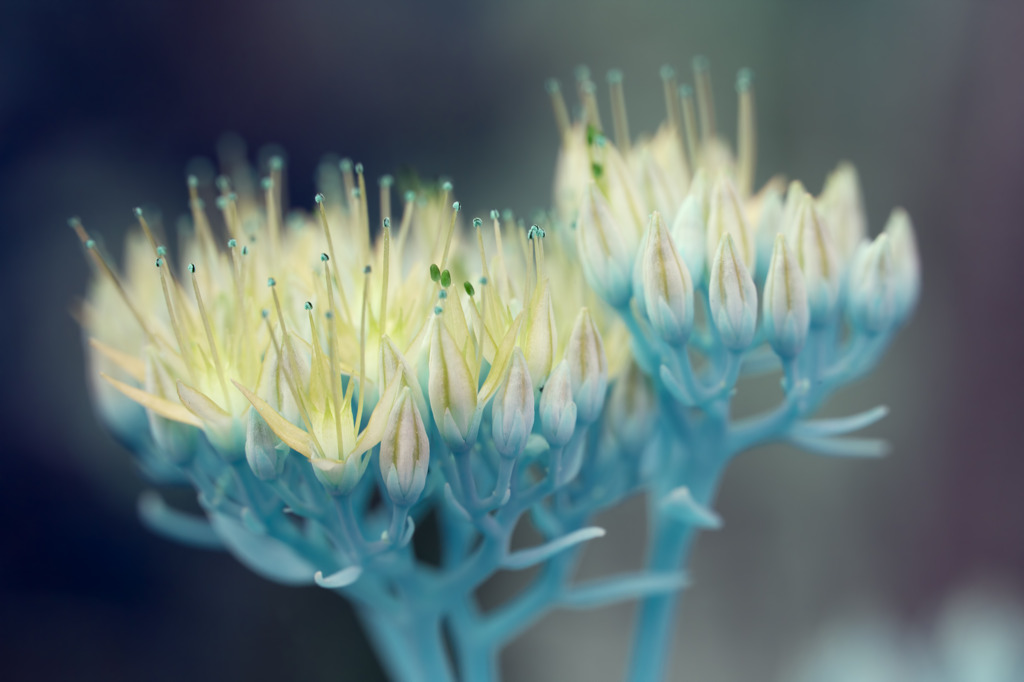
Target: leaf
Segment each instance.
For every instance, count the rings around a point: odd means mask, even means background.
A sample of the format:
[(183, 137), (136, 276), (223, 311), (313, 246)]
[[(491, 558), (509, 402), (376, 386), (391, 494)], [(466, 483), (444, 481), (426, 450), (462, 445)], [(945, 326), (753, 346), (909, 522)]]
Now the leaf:
[(231, 380), (237, 389), (245, 396), (276, 435), (291, 448), (307, 458), (312, 458), (312, 445), (310, 435), (287, 420), (262, 399), (237, 381)]
[(160, 416), (173, 421), (200, 428), (204, 425), (194, 414), (179, 403), (175, 403), (119, 381), (102, 372), (100, 376), (127, 397)]
[(141, 359), (107, 345), (92, 336), (89, 340), (90, 346), (106, 359), (140, 383), (145, 382), (145, 367), (144, 363)]

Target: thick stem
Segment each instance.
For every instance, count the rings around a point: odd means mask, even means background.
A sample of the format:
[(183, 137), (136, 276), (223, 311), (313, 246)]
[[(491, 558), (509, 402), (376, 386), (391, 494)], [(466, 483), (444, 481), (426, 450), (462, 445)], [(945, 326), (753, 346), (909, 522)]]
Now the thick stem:
[(406, 613), (402, 619), (388, 619), (367, 609), (361, 615), (379, 658), (393, 682), (455, 682), (444, 641), (440, 617)]
[[(667, 663), (670, 639), (672, 635), (679, 595), (675, 592), (648, 597), (641, 602), (635, 629), (629, 672), (626, 679), (632, 682), (657, 682), (663, 679)], [(652, 574), (662, 574), (676, 571), (684, 562), (698, 530), (694, 526), (666, 517), (657, 518), (656, 511), (652, 511), (652, 521), (651, 545), (647, 569)], [(695, 499), (702, 505), (710, 504), (720, 476), (720, 469), (716, 469), (699, 476), (693, 482), (691, 491)]]

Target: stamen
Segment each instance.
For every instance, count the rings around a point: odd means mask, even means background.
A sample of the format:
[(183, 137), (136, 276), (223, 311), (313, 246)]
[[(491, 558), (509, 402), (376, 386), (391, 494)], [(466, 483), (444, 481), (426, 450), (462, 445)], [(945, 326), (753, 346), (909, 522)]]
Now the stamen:
[[(337, 263), (333, 246), (333, 242), (330, 229), (328, 225), (325, 207), (325, 199), (323, 194), (317, 194), (315, 200), (318, 205), (321, 223), (326, 239), (328, 247), (328, 251), (332, 260)], [(334, 278), (339, 294), (346, 319), (351, 320), (351, 315), (347, 305), (347, 301), (342, 287), (340, 275)], [(328, 276), (327, 284), (329, 296), (331, 289), (331, 278)], [(333, 303), (330, 309), (334, 309)]]
[(387, 308), (388, 289), (391, 233), (390, 224), (390, 218), (386, 217), (383, 220), (383, 273), (381, 299), (379, 313), (379, 335), (382, 339), (386, 334)]
[(391, 190), (394, 180), (391, 175), (385, 175), (380, 177), (379, 181), (380, 195), (380, 207), (382, 219), (391, 216)]
[(616, 143), (624, 157), (628, 155), (630, 151), (630, 140), (625, 98), (623, 88), (623, 73), (619, 70), (615, 69), (609, 71), (607, 75), (609, 86), (612, 109), (613, 125)]
[(503, 290), (500, 293), (507, 298), (509, 294), (508, 279), (508, 273), (504, 258), (504, 251), (502, 243), (499, 213), (496, 209), (491, 211), (491, 215), (496, 243), (497, 259), (497, 264), (499, 272), (499, 283)]
[(489, 275), (487, 261), (484, 244), (482, 236), (482, 220), (479, 218), (473, 218), (473, 224), (476, 232), (479, 252), (483, 276), (488, 277)]
[(593, 82), (588, 80), (581, 84), (582, 99), (584, 106), (585, 120), (588, 126), (592, 126), (596, 131), (603, 132), (603, 128), (596, 99), (596, 88)]
[(668, 64), (661, 67), (660, 74), (662, 78), (666, 108), (668, 122), (678, 138), (681, 150), (686, 151), (683, 147), (684, 127), (678, 94), (678, 89), (675, 70)]
[(331, 375), (331, 387), (336, 437), (341, 452), (345, 452), (343, 432), (341, 425), (341, 413), (343, 408), (341, 400), (340, 377), (337, 362), (336, 334), (334, 317), (332, 310), (328, 310), (325, 316), (327, 320), (329, 349), (329, 364)]
[(738, 73), (736, 86), (739, 97), (738, 130), (737, 141), (738, 173), (738, 190), (741, 197), (748, 197), (752, 193), (756, 164), (756, 132), (753, 85), (753, 72), (749, 69), (742, 69)]
[(699, 160), (699, 154), (696, 117), (693, 88), (685, 84), (679, 87), (679, 95), (681, 100), (686, 142), (686, 147), (690, 168), (696, 171)]
[(360, 350), (359, 373), (359, 394), (357, 408), (357, 413), (355, 423), (357, 431), (361, 428), (362, 416), (364, 404), (365, 390), (365, 377), (366, 365), (365, 361), (366, 345), (366, 322), (368, 305), (369, 285), (371, 270), (371, 266), (367, 265), (364, 269), (365, 274), (361, 316), (360, 325)]
[(140, 225), (140, 226), (155, 252), (158, 248), (158, 244), (143, 214), (143, 210), (139, 207), (135, 207), (134, 212)]
[(96, 244), (86, 231), (77, 217), (69, 218), (69, 224), (81, 241), (93, 262), (113, 284), (141, 328), (146, 337), (153, 343), (155, 340), (139, 311), (132, 302), (119, 279), (96, 248)]
[(179, 353), (185, 365), (189, 377), (193, 384), (195, 383), (195, 376), (189, 350), (184, 341), (184, 337), (177, 319), (172, 303), (168, 278), (168, 269), (164, 257), (158, 257), (155, 262), (156, 266), (160, 271), (161, 284), (165, 302), (174, 336), (179, 347)]
[(352, 194), (352, 190), (355, 189), (355, 179), (352, 175), (352, 159), (342, 159), (338, 164), (338, 168), (341, 172), (341, 180), (345, 187), (345, 209), (351, 214), (352, 208), (348, 201)]
[(448, 229), (444, 249), (441, 260), (440, 268), (443, 270), (446, 266), (454, 231), (455, 224), (457, 216), (461, 208), (460, 202), (457, 201), (452, 204), (452, 209), (451, 220)]
[[(444, 234), (444, 217), (441, 213), (438, 217), (438, 224), (433, 247), (431, 252), (435, 253), (439, 250), (441, 239)], [(441, 206), (447, 205), (454, 185), (449, 181), (444, 181), (441, 186), (442, 192)]]
[(235, 285), (236, 304), (238, 312), (237, 316), (239, 328), (239, 335), (240, 355), (244, 362), (250, 358), (249, 347), (249, 329), (246, 319), (245, 311), (244, 278), (241, 259), (236, 238), (228, 239), (227, 245), (230, 251), (233, 263), (233, 268), (232, 272)]
[(545, 86), (551, 100), (557, 127), (564, 143), (571, 129), (571, 123), (567, 108), (558, 81), (552, 78), (546, 81)]
[(271, 252), (275, 254), (279, 251), (279, 235), (280, 231), (279, 212), (276, 193), (274, 187), (274, 181), (272, 177), (266, 177), (261, 181), (265, 194), (266, 211), (269, 234), (269, 239), (271, 246)]
[(406, 191), (404, 198), (404, 208), (396, 244), (397, 259), (401, 264), (404, 251), (404, 245), (410, 230), (416, 196), (414, 191)]
[(360, 219), (360, 225), (358, 233), (359, 237), (359, 242), (362, 248), (360, 254), (367, 254), (370, 237), (370, 225), (369, 221), (364, 171), (362, 163), (356, 163), (355, 168), (357, 177), (359, 193)]
[(208, 218), (205, 212), (205, 205), (202, 199), (198, 195), (198, 177), (191, 175), (187, 178), (190, 200), (190, 208), (192, 215), (193, 221), (198, 238), (205, 248), (208, 256), (216, 251), (216, 248)]
[(262, 315), (279, 360), (279, 364), (287, 385), (299, 410), (300, 416), (317, 452), (323, 457), (326, 453), (316, 437), (303, 395), (298, 390), (295, 379), (291, 371), (291, 366), (284, 354), (283, 344), (289, 341), (284, 331), (284, 321), (280, 314), (280, 306), (277, 311), (282, 328), (282, 344), (278, 343), (269, 319), (269, 312), (264, 309)]
[(211, 357), (215, 367), (222, 390), (224, 399), (224, 409), (229, 412), (231, 411), (229, 394), (223, 366), (221, 362), (207, 312), (200, 292), (194, 263), (189, 263), (189, 270), (191, 274), (192, 283), (200, 314), (211, 353)]
[(715, 137), (714, 105), (710, 71), (710, 61), (704, 56), (694, 57), (693, 66), (695, 80), (697, 105), (700, 125), (700, 141), (705, 143)]

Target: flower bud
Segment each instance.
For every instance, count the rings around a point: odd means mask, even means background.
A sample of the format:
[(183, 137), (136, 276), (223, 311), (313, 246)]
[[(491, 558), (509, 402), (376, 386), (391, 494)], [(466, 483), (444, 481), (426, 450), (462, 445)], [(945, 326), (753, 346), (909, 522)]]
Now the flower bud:
[(533, 384), (542, 385), (550, 373), (557, 344), (557, 335), (554, 312), (549, 283), (546, 278), (533, 294), (525, 336), (525, 358)]
[(572, 387), (573, 399), (577, 407), (577, 417), (580, 422), (588, 424), (594, 421), (599, 415), (604, 402), (607, 385), (608, 367), (602, 339), (587, 309), (583, 308), (578, 315), (565, 352), (568, 363)]
[(727, 233), (722, 236), (712, 263), (708, 292), (711, 316), (723, 345), (733, 351), (745, 350), (752, 343), (756, 327), (757, 313), (757, 294), (755, 285), (749, 271), (734, 245), (731, 235)]
[(691, 193), (683, 202), (677, 212), (671, 231), (672, 239), (691, 276), (691, 281), (699, 286), (706, 272), (706, 228), (701, 209), (699, 198)]
[(501, 455), (511, 458), (519, 456), (525, 446), (534, 424), (534, 394), (530, 371), (522, 351), (516, 348), (508, 365), (502, 384), (495, 394), (492, 405), (492, 436), (495, 447)]
[(573, 399), (572, 383), (568, 361), (563, 359), (554, 369), (542, 391), (539, 408), (542, 433), (552, 447), (562, 447), (570, 441), (574, 433), (577, 417), (577, 407)]
[(726, 175), (722, 174), (717, 178), (712, 186), (709, 198), (709, 211), (707, 225), (706, 245), (708, 261), (712, 261), (722, 237), (727, 234), (731, 236), (734, 242), (737, 254), (747, 269), (753, 270), (756, 256), (754, 238), (736, 189)]
[(755, 240), (757, 256), (757, 265), (755, 273), (755, 281), (763, 282), (769, 270), (769, 264), (773, 254), (775, 238), (783, 229), (783, 220), (784, 206), (782, 198), (778, 191), (773, 188), (768, 188), (765, 193), (761, 207), (761, 211), (756, 230), (756, 236)]
[(398, 350), (389, 337), (385, 335), (381, 339), (379, 349), (379, 364), (377, 385), (382, 392), (390, 383), (394, 376), (400, 372), (403, 377), (405, 384), (412, 389), (413, 398), (421, 415), (425, 413), (427, 408), (420, 386), (420, 382), (415, 371), (408, 361)]
[(677, 346), (685, 344), (693, 325), (693, 287), (689, 272), (679, 255), (660, 213), (654, 212), (651, 217), (641, 263), (645, 310), (654, 330), (666, 343)]
[(360, 479), (365, 468), (365, 464), (360, 462), (361, 457), (351, 457), (345, 460), (337, 460), (319, 457), (310, 460), (315, 476), (331, 495), (342, 495), (350, 493)]
[(809, 307), (802, 273), (795, 257), (782, 234), (777, 234), (763, 293), (763, 323), (766, 336), (776, 353), (783, 358), (792, 358), (799, 352), (806, 340), (809, 327)]
[(818, 202), (819, 209), (830, 229), (841, 268), (848, 266), (856, 250), (867, 234), (867, 224), (862, 193), (859, 178), (855, 167), (848, 162), (842, 162), (829, 174)]
[(870, 333), (878, 333), (889, 329), (896, 320), (897, 308), (898, 275), (895, 271), (890, 236), (887, 232), (882, 232), (870, 245), (863, 245), (854, 258), (849, 285), (849, 297), (850, 315), (855, 325)]
[(639, 367), (635, 362), (630, 362), (628, 368), (613, 384), (609, 392), (606, 424), (610, 432), (618, 442), (618, 448), (631, 455), (637, 455), (642, 451), (649, 440), (657, 411), (657, 400), (651, 380)]
[(576, 228), (576, 238), (579, 257), (588, 283), (601, 298), (615, 308), (627, 305), (631, 294), (632, 254), (628, 248), (622, 230), (611, 209), (595, 183), (590, 183), (584, 195)]
[(404, 386), (391, 409), (379, 450), (379, 463), (387, 494), (395, 505), (410, 506), (418, 500), (424, 490), (429, 460), (429, 442), (424, 425), (410, 387)]
[(819, 326), (828, 322), (836, 308), (840, 280), (836, 255), (830, 232), (824, 224), (815, 206), (812, 196), (806, 193), (801, 200), (793, 222), (787, 234), (802, 270), (809, 303), (812, 324)]
[(246, 423), (245, 456), (250, 467), (258, 479), (266, 481), (276, 479), (283, 471), (290, 449), (286, 446), (280, 445), (280, 441), (257, 410), (249, 407)]
[(433, 319), (434, 328), (430, 342), (428, 391), (430, 404), (434, 420), (442, 437), (453, 450), (464, 451), (475, 441), (479, 418), (476, 414), (477, 394), (475, 383), (464, 356), (442, 320), (439, 316)]
[(897, 322), (901, 322), (907, 318), (915, 306), (920, 294), (921, 274), (920, 259), (913, 227), (909, 216), (903, 208), (896, 208), (891, 214), (884, 231), (889, 237), (889, 247), (891, 251), (893, 271), (896, 279), (895, 301)]
[[(157, 414), (152, 409), (147, 409), (146, 413), (153, 441), (162, 455), (175, 464), (182, 464), (190, 460), (195, 451), (198, 433), (195, 427), (173, 421)], [(149, 347), (146, 352), (145, 367), (145, 388), (147, 392), (165, 399), (176, 395), (176, 384), (155, 349)]]

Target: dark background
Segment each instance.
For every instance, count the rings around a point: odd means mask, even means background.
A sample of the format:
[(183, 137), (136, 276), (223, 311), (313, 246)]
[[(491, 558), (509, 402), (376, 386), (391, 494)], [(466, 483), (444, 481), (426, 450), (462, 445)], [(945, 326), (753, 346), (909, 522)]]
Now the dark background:
[[(696, 53), (712, 58), (720, 130), (735, 129), (732, 77), (744, 65), (757, 72), (760, 182), (777, 171), (803, 179), (813, 192), (841, 157), (859, 165), (874, 232), (895, 204), (907, 206), (916, 223), (924, 265), (924, 297), (917, 315), (874, 376), (832, 401), (830, 412), (853, 412), (884, 401), (893, 414), (872, 432), (893, 441), (893, 454), (881, 462), (836, 462), (782, 449), (745, 456), (728, 474), (718, 506), (727, 527), (699, 544), (676, 653), (676, 674), (709, 682), (769, 680), (822, 625), (865, 603), (879, 604), (909, 626), (929, 621), (951, 593), (989, 580), (1024, 593), (1024, 493), (1021, 260), (1024, 249), (1024, 4), (1018, 2), (674, 3), (321, 2), (5, 1), (0, 10), (0, 377), (0, 679), (121, 680), (239, 679), (372, 680), (379, 672), (346, 604), (321, 590), (281, 588), (254, 577), (227, 557), (179, 547), (147, 534), (134, 517), (134, 497), (143, 487), (126, 453), (99, 427), (88, 405), (79, 332), (67, 311), (84, 289), (89, 271), (65, 219), (74, 214), (116, 246), (136, 205), (159, 207), (170, 222), (186, 209), (184, 170), (194, 156), (212, 156), (221, 133), (235, 130), (256, 150), (272, 142), (286, 149), (292, 200), (307, 205), (316, 161), (335, 151), (363, 162), (372, 177), (409, 165), (424, 175), (453, 177), (458, 198), (474, 214), (499, 205), (526, 212), (549, 203), (557, 137), (542, 82), (551, 75), (570, 83), (575, 65), (589, 63), (600, 85), (608, 67), (624, 68), (632, 131), (652, 130), (662, 116), (658, 67), (667, 61), (683, 70)], [(514, 644), (504, 659), (509, 679), (614, 679), (626, 654), (629, 606), (586, 615), (558, 614)], [(632, 503), (606, 519), (611, 534), (591, 551), (586, 572), (598, 573), (633, 564), (642, 508)]]

